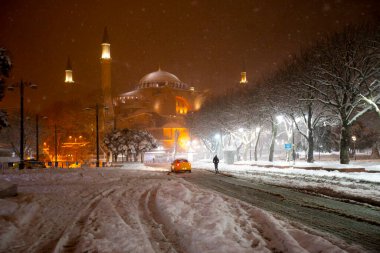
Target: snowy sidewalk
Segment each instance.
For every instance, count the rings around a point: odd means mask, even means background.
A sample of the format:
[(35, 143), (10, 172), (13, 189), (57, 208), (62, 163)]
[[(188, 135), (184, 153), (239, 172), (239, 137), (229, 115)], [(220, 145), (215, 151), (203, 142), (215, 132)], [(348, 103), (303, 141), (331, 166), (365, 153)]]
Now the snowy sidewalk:
[(284, 168), (288, 169), (292, 168), (296, 169), (315, 170), (337, 171), (346, 172), (359, 172), (380, 173), (380, 160), (369, 160), (365, 161), (355, 161), (350, 164), (344, 165), (337, 162), (330, 162), (332, 161), (327, 162), (319, 161), (312, 163), (308, 163), (304, 161), (288, 162), (276, 162), (256, 161), (258, 162), (252, 161), (245, 161), (235, 162), (234, 165), (248, 165), (267, 168)]

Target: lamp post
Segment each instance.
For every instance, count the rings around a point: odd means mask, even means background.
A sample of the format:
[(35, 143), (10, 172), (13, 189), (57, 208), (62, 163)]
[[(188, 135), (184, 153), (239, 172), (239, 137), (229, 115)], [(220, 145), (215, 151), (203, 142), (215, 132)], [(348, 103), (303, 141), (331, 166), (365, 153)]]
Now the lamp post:
[(99, 167), (99, 107), (97, 103), (96, 106), (96, 167)]
[(352, 139), (354, 146), (354, 160), (356, 160), (356, 149), (355, 144), (357, 139), (355, 135), (354, 136), (353, 134)]
[[(95, 106), (96, 118), (96, 167), (99, 167), (100, 163), (99, 158), (99, 105), (97, 102)], [(95, 108), (92, 107), (87, 107), (89, 108), (85, 108), (85, 110), (90, 110)], [(104, 107), (104, 109), (109, 109), (106, 107)]]
[(24, 82), (22, 79), (19, 83), (8, 86), (8, 90), (13, 91), (17, 86), (20, 90), (20, 157), (19, 170), (24, 169), (24, 92), (25, 84), (27, 88), (28, 87), (33, 88), (37, 88), (37, 85), (30, 82)]
[(38, 123), (39, 117), (37, 113), (36, 115), (36, 161), (40, 160), (39, 159), (39, 130)]
[(55, 160), (54, 167), (58, 167), (58, 163), (57, 156), (58, 149), (57, 134), (57, 126), (55, 123), (54, 128), (54, 152), (55, 156), (54, 154), (55, 159), (53, 160)]

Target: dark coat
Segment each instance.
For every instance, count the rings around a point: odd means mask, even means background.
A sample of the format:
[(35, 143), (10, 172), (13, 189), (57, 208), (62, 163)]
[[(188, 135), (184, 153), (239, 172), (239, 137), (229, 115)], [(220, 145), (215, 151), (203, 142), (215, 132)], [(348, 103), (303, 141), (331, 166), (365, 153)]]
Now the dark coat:
[(219, 160), (217, 156), (216, 155), (213, 159), (213, 163), (219, 163)]

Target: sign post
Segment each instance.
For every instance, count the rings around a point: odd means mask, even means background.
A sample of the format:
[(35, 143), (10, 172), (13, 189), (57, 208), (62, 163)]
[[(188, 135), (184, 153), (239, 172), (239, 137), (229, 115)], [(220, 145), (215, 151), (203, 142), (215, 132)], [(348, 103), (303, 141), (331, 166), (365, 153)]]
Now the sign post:
[(285, 142), (284, 147), (286, 151), (286, 153), (287, 161), (290, 162), (289, 156), (290, 154), (291, 149), (292, 151), (292, 144), (290, 143), (286, 143)]

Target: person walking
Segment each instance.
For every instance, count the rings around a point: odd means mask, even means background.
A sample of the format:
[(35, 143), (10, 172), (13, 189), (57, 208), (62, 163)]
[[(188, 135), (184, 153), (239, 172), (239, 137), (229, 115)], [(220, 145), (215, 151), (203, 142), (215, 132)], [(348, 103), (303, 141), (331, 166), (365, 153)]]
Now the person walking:
[(218, 168), (219, 159), (216, 154), (213, 159), (213, 161), (215, 168), (215, 174), (219, 173)]

